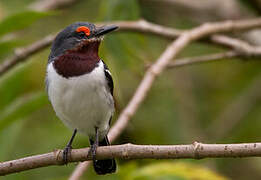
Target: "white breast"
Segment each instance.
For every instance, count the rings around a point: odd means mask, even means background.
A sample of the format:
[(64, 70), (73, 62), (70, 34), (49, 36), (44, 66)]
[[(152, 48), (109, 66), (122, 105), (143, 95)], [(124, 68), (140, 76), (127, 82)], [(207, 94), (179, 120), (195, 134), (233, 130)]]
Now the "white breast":
[(91, 72), (87, 74), (80, 76), (69, 78), (68, 79), (63, 77), (57, 73), (53, 66), (53, 63), (50, 63), (47, 68), (48, 92), (49, 98), (58, 117), (69, 127), (73, 129), (77, 128), (80, 132), (90, 136), (93, 136), (95, 132), (95, 127), (97, 127), (100, 133), (105, 135), (107, 133), (109, 126), (109, 121), (114, 112), (114, 103), (113, 98), (108, 89), (102, 61), (100, 61), (97, 67)]

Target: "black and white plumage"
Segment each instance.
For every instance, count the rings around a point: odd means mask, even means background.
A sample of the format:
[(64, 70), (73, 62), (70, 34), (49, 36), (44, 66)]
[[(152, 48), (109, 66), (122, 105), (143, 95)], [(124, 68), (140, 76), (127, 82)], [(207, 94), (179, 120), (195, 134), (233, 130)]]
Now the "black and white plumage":
[(58, 117), (69, 127), (73, 129), (76, 129), (80, 132), (88, 136), (95, 137), (95, 127), (97, 127), (101, 138), (107, 134), (109, 127), (109, 121), (114, 112), (114, 101), (111, 92), (112, 87), (109, 87), (110, 82), (107, 79), (105, 73), (110, 76), (107, 69), (105, 72), (105, 66), (103, 62), (99, 61), (96, 67), (89, 73), (80, 76), (68, 78), (68, 79), (63, 77), (57, 73), (52, 63), (48, 64), (47, 72), (48, 88), (48, 92), (49, 98)]
[(110, 26), (99, 28), (90, 23), (74, 23), (66, 28), (58, 34), (52, 46), (51, 53), (49, 57), (47, 68), (46, 84), (49, 99), (57, 115), (65, 125), (74, 130), (74, 134), (64, 151), (64, 156), (65, 164), (67, 161), (67, 157), (70, 150), (72, 141), (77, 131), (89, 137), (91, 145), (95, 171), (99, 174), (103, 174), (115, 172), (116, 168), (116, 164), (114, 159), (104, 160), (96, 160), (95, 157), (96, 149), (98, 145), (110, 145), (107, 136), (109, 128), (109, 124), (114, 112), (113, 85), (113, 81), (107, 65), (98, 57), (98, 49), (103, 35), (117, 28), (116, 26)]

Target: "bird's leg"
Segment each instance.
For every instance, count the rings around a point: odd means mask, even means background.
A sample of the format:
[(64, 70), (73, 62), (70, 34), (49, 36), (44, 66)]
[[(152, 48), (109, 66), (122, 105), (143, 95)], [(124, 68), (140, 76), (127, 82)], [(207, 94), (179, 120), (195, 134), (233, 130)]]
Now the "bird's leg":
[(99, 144), (99, 136), (98, 129), (99, 128), (95, 127), (95, 138), (94, 142), (91, 146), (91, 152), (93, 161), (97, 160), (96, 159), (96, 154), (97, 148)]
[(72, 137), (71, 136), (70, 140), (66, 146), (63, 151), (63, 160), (64, 164), (67, 164), (68, 162), (68, 155), (71, 151), (72, 147), (72, 143), (77, 132), (77, 129), (74, 129), (74, 131)]

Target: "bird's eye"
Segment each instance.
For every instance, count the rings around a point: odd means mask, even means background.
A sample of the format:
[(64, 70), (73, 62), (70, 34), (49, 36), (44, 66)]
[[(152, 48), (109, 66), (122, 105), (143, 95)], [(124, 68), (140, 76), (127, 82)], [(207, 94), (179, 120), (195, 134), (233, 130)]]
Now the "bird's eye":
[(79, 26), (76, 30), (76, 32), (80, 34), (80, 35), (84, 35), (89, 36), (90, 34), (90, 29), (88, 27), (84, 26)]
[(83, 32), (78, 32), (78, 35), (82, 38), (86, 36), (87, 35)]

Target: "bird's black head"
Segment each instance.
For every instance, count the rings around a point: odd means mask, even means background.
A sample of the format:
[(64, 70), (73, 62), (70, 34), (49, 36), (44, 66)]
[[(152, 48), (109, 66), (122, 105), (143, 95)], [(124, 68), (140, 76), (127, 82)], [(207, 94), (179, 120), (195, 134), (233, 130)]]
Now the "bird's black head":
[(82, 75), (90, 72), (97, 66), (100, 59), (98, 55), (98, 51), (100, 43), (102, 39), (103, 35), (116, 29), (118, 27), (113, 25), (109, 26), (97, 27), (93, 24), (85, 22), (77, 22), (67, 27), (58, 34), (55, 39), (52, 45), (51, 52), (49, 57), (48, 64), (52, 63), (57, 73), (66, 78), (68, 78)]
[(94, 43), (98, 43), (99, 44), (103, 37), (103, 35), (114, 30), (118, 28), (118, 27), (113, 25), (100, 27), (96, 27), (94, 24), (86, 22), (78, 22), (73, 24), (72, 24), (67, 27), (59, 33), (56, 37), (54, 41), (51, 49), (51, 53), (49, 59), (49, 61), (56, 57), (57, 57), (65, 53), (65, 51), (70, 50), (75, 50), (79, 49), (79, 50), (83, 47), (88, 44)]

